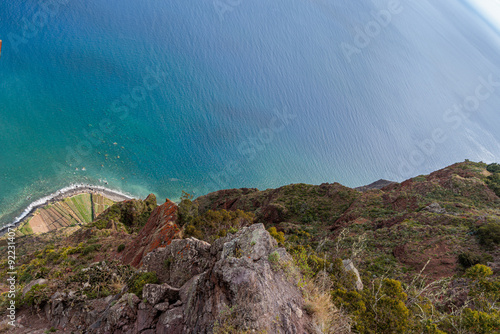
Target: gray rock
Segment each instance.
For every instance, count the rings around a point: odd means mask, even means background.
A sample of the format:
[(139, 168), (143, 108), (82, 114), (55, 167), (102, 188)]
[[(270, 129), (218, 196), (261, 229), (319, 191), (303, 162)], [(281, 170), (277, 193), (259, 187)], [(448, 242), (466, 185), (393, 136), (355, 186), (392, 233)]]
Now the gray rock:
[(444, 214), (448, 212), (443, 208), (441, 207), (439, 203), (434, 202), (428, 206), (423, 209), (432, 213), (440, 214)]
[(28, 293), (34, 285), (39, 285), (48, 284), (48, 280), (44, 279), (40, 278), (42, 279), (37, 279), (32, 281), (27, 285), (25, 287), (22, 292), (22, 296), (25, 297), (26, 293)]
[(160, 303), (154, 306), (155, 309), (161, 312), (164, 312), (169, 309), (169, 303), (167, 302), (162, 302), (164, 303)]
[(363, 285), (359, 272), (350, 259), (346, 260), (343, 260), (344, 269), (348, 272), (353, 272), (356, 276), (357, 279), (356, 284), (356, 289), (359, 290), (363, 290)]
[[(196, 239), (173, 240), (171, 244), (155, 250), (144, 257), (142, 271), (155, 272), (163, 284), (146, 284), (143, 290), (144, 301), (139, 300), (137, 296), (124, 290), (112, 298), (82, 301), (73, 310), (70, 305), (76, 302), (64, 293), (53, 294), (51, 306), (47, 310), (58, 325), (70, 323), (74, 327), (86, 328), (86, 333), (153, 333), (184, 334), (213, 334), (215, 324), (230, 321), (232, 326), (239, 331), (301, 334), (310, 332), (312, 318), (304, 310), (304, 303), (301, 292), (296, 284), (301, 275), (293, 265), (292, 257), (282, 248), (277, 248), (277, 244), (262, 224), (256, 224), (219, 239), (211, 245)], [(269, 255), (274, 253), (278, 261), (269, 261)]]
[(186, 239), (174, 239), (170, 244), (163, 248), (158, 248), (146, 255), (143, 259), (142, 271), (155, 271), (160, 282), (169, 284), (174, 287), (180, 287), (188, 281), (192, 277), (208, 269), (211, 264), (209, 254), (210, 244), (194, 238)]
[(136, 328), (137, 332), (139, 332), (143, 330), (152, 328), (157, 314), (158, 310), (154, 308), (150, 305), (145, 305), (145, 309), (139, 309), (137, 313), (137, 317)]
[(184, 323), (187, 329), (186, 333), (211, 333), (210, 328), (216, 321), (223, 322), (229, 318), (235, 327), (241, 330), (260, 331), (266, 331), (272, 333), (304, 333), (310, 319), (302, 312), (303, 302), (302, 296), (296, 285), (288, 280), (284, 272), (272, 266), (268, 259), (270, 253), (277, 252), (284, 261), (291, 259), (284, 249), (277, 249), (275, 240), (271, 237), (262, 224), (255, 224), (232, 235), (216, 240), (211, 248), (210, 253), (216, 255), (216, 261), (211, 269), (194, 277), (183, 286), (180, 293), (184, 315)]
[(171, 287), (171, 286), (165, 283), (160, 285), (156, 284), (146, 284), (143, 289), (143, 296), (145, 297), (149, 304), (153, 305), (153, 306), (165, 300), (167, 300), (172, 303), (173, 303), (179, 299), (179, 289)]
[(184, 318), (183, 314), (182, 309), (178, 308), (173, 309), (169, 310), (162, 314), (159, 319), (156, 329), (156, 333), (161, 334), (180, 334), (185, 333), (184, 328)]

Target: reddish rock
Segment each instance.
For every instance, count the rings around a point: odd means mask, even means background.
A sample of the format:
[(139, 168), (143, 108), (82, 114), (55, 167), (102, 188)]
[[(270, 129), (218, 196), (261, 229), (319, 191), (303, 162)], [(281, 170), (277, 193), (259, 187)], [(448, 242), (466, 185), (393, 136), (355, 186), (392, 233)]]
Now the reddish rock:
[(152, 213), (145, 226), (140, 231), (136, 238), (131, 241), (127, 246), (123, 256), (123, 263), (138, 267), (142, 264), (142, 260), (145, 255), (153, 250), (170, 244), (172, 240), (180, 237), (180, 230), (175, 222), (176, 218), (176, 213), (178, 208), (176, 204), (167, 199), (165, 203), (157, 207)]
[(137, 313), (136, 330), (138, 333), (144, 330), (153, 328), (156, 325), (154, 324), (158, 313), (158, 310), (154, 309), (151, 305), (148, 305), (144, 303), (140, 303), (138, 309)]
[(156, 329), (156, 333), (161, 334), (180, 334), (185, 333), (184, 328), (183, 309), (179, 308), (176, 308), (169, 310), (162, 314), (159, 319)]

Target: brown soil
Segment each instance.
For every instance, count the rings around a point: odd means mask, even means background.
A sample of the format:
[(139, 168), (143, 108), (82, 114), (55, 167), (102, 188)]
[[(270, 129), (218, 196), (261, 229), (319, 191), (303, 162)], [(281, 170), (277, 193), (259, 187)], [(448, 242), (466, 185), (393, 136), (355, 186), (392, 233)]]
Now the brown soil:
[[(426, 275), (429, 281), (433, 281), (440, 278), (452, 276), (455, 272), (457, 267), (457, 263), (456, 256), (451, 253), (450, 249), (449, 241), (435, 238), (433, 239), (429, 239), (417, 244), (405, 244), (395, 247), (393, 254), (400, 262), (410, 266), (417, 271), (420, 271), (425, 265), (425, 269), (422, 275)], [(429, 262), (426, 266), (427, 260)]]

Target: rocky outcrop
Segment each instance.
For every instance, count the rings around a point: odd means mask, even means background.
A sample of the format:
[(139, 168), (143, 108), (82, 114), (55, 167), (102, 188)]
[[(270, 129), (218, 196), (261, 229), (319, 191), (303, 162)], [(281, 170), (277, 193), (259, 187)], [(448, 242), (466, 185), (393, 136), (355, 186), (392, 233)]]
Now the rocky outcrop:
[(160, 284), (162, 285), (154, 284), (146, 284), (143, 289), (143, 297), (147, 300), (149, 304), (154, 305), (158, 305), (160, 302), (167, 301), (173, 304), (179, 299), (179, 289), (171, 287), (167, 284)]
[[(279, 269), (280, 264), (290, 262), (291, 258), (284, 249), (276, 248), (277, 244), (261, 224), (255, 224), (225, 238), (218, 239), (211, 245), (193, 238), (174, 241), (166, 247), (150, 253), (145, 257), (142, 270), (155, 271), (162, 283), (180, 287), (178, 306), (168, 310), (159, 317), (156, 329), (158, 333), (212, 333), (215, 327), (233, 326), (242, 330), (267, 331), (271, 333), (305, 333), (307, 318), (302, 311), (302, 296), (296, 286), (288, 280), (284, 272)], [(156, 308), (162, 301), (155, 298)], [(168, 300), (170, 306), (174, 300)]]
[(293, 269), (291, 256), (282, 248), (278, 248), (275, 239), (267, 232), (262, 224), (256, 224), (214, 241), (212, 245), (193, 238), (174, 240), (163, 248), (158, 248), (144, 257), (140, 271), (154, 271), (160, 280), (159, 284), (148, 284), (144, 286), (141, 300), (134, 294), (123, 292), (115, 296), (86, 302), (84, 307), (72, 308), (67, 295), (61, 294), (53, 297), (46, 307), (48, 320), (61, 327), (84, 329), (89, 333), (187, 333), (206, 334), (231, 328), (238, 331), (277, 333), (309, 333), (310, 318), (303, 310), (303, 299), (297, 284), (298, 274)]
[(443, 214), (447, 213), (445, 209), (441, 207), (439, 203), (433, 202), (435, 203), (432, 203), (428, 206), (423, 209), (424, 210), (433, 213), (439, 214)]
[(357, 291), (358, 290), (363, 290), (363, 285), (359, 272), (352, 261), (353, 260), (347, 259), (349, 260), (343, 260), (343, 263), (345, 271), (354, 273), (354, 274), (356, 277), (356, 282), (355, 282)]
[(167, 199), (165, 203), (155, 208), (151, 214), (147, 222), (135, 239), (126, 246), (122, 261), (126, 264), (130, 264), (135, 267), (139, 267), (142, 263), (143, 257), (148, 253), (160, 247), (164, 247), (168, 245), (176, 238), (180, 238), (180, 231), (175, 222), (177, 209), (177, 205), (171, 201)]
[(212, 258), (211, 253), (211, 245), (206, 242), (193, 238), (186, 239), (176, 239), (171, 241), (171, 243), (162, 248), (159, 248), (147, 254), (144, 259), (142, 269), (144, 271), (156, 272), (158, 278), (162, 283), (166, 283), (173, 286), (180, 287), (193, 277), (209, 269), (215, 262)]

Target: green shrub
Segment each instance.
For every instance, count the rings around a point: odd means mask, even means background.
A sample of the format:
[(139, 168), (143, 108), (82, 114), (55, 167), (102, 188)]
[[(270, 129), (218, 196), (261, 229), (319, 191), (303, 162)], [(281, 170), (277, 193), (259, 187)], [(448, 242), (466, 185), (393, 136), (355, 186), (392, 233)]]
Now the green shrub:
[(480, 227), (477, 234), (479, 239), (480, 244), (488, 248), (491, 248), (500, 243), (500, 222), (490, 222)]
[(125, 249), (125, 245), (124, 244), (120, 244), (117, 249), (117, 252), (121, 252)]
[[(339, 289), (349, 291), (355, 290), (356, 288), (357, 277), (353, 271), (346, 271), (343, 262), (340, 258), (336, 258), (331, 265), (332, 269), (331, 280), (332, 278), (333, 289)], [(328, 267), (329, 265), (325, 264), (324, 266)], [(321, 270), (324, 268), (318, 268)]]
[(89, 245), (82, 249), (81, 254), (83, 255), (87, 255), (93, 253), (94, 251), (98, 251), (102, 246), (101, 244), (91, 244), (93, 245)]
[(49, 289), (47, 285), (48, 284), (36, 284), (28, 291), (23, 299), (23, 304), (30, 306), (33, 306), (38, 308), (43, 304), (49, 300), (50, 296)]
[(270, 227), (268, 230), (268, 231), (273, 238), (281, 245), (283, 245), (285, 241), (284, 234), (283, 232), (278, 232), (276, 228), (274, 227)]
[(280, 256), (278, 252), (274, 251), (275, 252), (270, 253), (268, 257), (269, 262), (271, 262), (273, 264), (277, 264), (279, 262), (280, 258)]
[[(198, 230), (192, 223), (190, 223), (184, 227), (184, 235), (187, 237), (193, 237), (198, 239), (202, 239), (203, 238), (203, 234), (202, 231)], [(220, 235), (222, 236), (225, 236), (226, 231), (224, 229), (224, 235)], [(221, 234), (221, 232), (218, 233)]]
[(225, 237), (229, 233), (236, 233), (241, 227), (249, 226), (253, 221), (253, 214), (239, 210), (233, 211), (219, 210), (215, 211), (209, 210), (201, 215), (197, 215), (197, 209), (196, 211), (196, 215), (191, 216), (186, 213), (184, 215), (183, 222), (187, 222), (184, 226), (184, 235), (187, 237), (194, 237), (201, 240), (211, 242), (220, 237)]
[(491, 190), (494, 191), (497, 196), (500, 196), (500, 173), (494, 173), (486, 178), (486, 183)]
[(458, 255), (458, 261), (463, 267), (468, 268), (472, 266), (481, 262), (481, 260), (480, 255), (469, 252), (465, 252)]
[(221, 238), (226, 237), (227, 235), (227, 231), (225, 229), (221, 229), (217, 234), (218, 237)]
[(47, 278), (50, 271), (50, 269), (44, 266), (43, 266), (39, 268), (39, 269), (36, 273), (34, 278), (36, 279), (41, 278)]
[(466, 272), (465, 276), (474, 279), (483, 279), (492, 275), (493, 275), (493, 272), (491, 268), (487, 266), (481, 264), (477, 264), (472, 267), (466, 270)]
[(351, 315), (357, 317), (361, 315), (366, 311), (366, 307), (365, 300), (359, 292), (354, 290), (348, 291), (342, 288), (336, 290), (332, 292), (333, 299), (337, 305), (342, 305), (347, 312)]
[(136, 294), (141, 300), (142, 298), (142, 293), (143, 287), (147, 284), (156, 284), (159, 282), (157, 276), (155, 272), (145, 272), (141, 273), (137, 273), (133, 275), (128, 284), (129, 290), (129, 292)]
[(490, 313), (481, 312), (472, 310), (469, 308), (465, 308), (462, 315), (462, 323), (464, 328), (468, 330), (468, 333), (480, 334), (499, 333), (500, 329), (500, 316), (498, 311)]
[(332, 293), (334, 301), (348, 311), (355, 322), (354, 326), (355, 332), (366, 334), (379, 334), (408, 333), (410, 326), (410, 312), (405, 304), (407, 297), (403, 290), (401, 283), (397, 280), (387, 279), (380, 280), (378, 279), (373, 282), (373, 288), (366, 288), (361, 291), (348, 291), (345, 289), (338, 289)]
[(186, 192), (182, 191), (181, 201), (178, 206), (177, 221), (180, 226), (184, 226), (190, 224), (192, 224), (198, 215), (198, 204), (192, 201), (193, 195)]
[(26, 283), (30, 282), (33, 278), (32, 274), (30, 272), (26, 271), (19, 276), (19, 282), (22, 283)]
[(496, 163), (493, 163), (491, 164), (486, 167), (487, 171), (492, 172), (490, 173), (495, 173), (500, 172), (500, 164)]
[(47, 253), (46, 258), (49, 263), (57, 263), (61, 256), (62, 255), (57, 252), (53, 251)]
[(458, 262), (466, 269), (473, 266), (477, 264), (485, 264), (489, 261), (490, 261), (494, 260), (492, 256), (488, 254), (480, 254), (469, 252), (464, 252), (458, 255)]
[(151, 195), (143, 201), (141, 200), (133, 200), (116, 203), (104, 211), (91, 225), (100, 230), (105, 229), (109, 229), (113, 224), (129, 233), (133, 233), (139, 231), (146, 223), (152, 212), (157, 206), (156, 196)]
[(311, 261), (309, 259), (312, 252), (309, 246), (307, 248), (301, 245), (292, 248), (289, 251), (293, 258), (295, 266), (299, 269), (302, 274), (307, 277), (313, 277), (316, 273), (314, 269), (310, 265)]
[(431, 322), (431, 320), (427, 320), (425, 324), (424, 323), (423, 333), (421, 334), (448, 334), (445, 332), (440, 330), (437, 325)]

